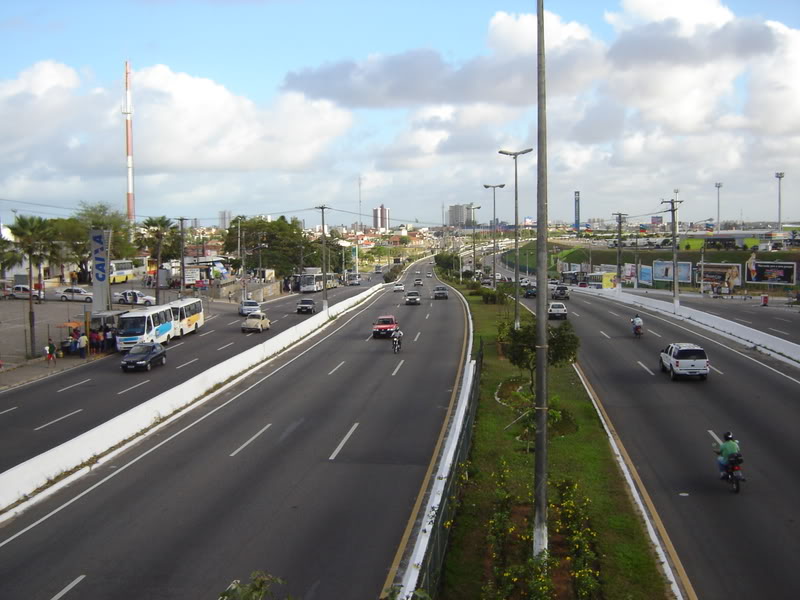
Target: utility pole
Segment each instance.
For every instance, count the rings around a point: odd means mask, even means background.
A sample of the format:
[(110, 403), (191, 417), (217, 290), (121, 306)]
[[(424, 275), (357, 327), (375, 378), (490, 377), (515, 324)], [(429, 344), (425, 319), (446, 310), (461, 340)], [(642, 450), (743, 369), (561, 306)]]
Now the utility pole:
[(677, 237), (677, 214), (678, 206), (681, 202), (677, 201), (677, 195), (678, 189), (675, 189), (676, 197), (675, 199), (661, 201), (662, 204), (670, 204), (670, 211), (672, 215), (672, 237), (673, 259), (673, 296), (674, 312), (677, 313), (680, 305), (678, 283), (678, 260)]
[(237, 252), (240, 263), (240, 272), (243, 276), (244, 273), (242, 257), (241, 244), (241, 215), (237, 220), (238, 229), (237, 238)]
[(180, 252), (181, 256), (180, 273), (181, 281), (180, 288), (180, 292), (181, 298), (185, 291), (185, 253), (184, 249), (185, 243), (185, 236), (184, 223), (187, 219), (184, 217), (179, 217), (178, 219), (180, 222)]
[[(498, 251), (497, 244), (497, 230), (496, 207), (496, 188), (505, 188), (505, 184), (491, 185), (484, 184), (484, 188), (489, 189), (491, 188), (493, 192), (493, 225), (492, 229), (493, 243), (492, 277), (492, 287), (496, 290), (496, 257)], [(526, 273), (527, 275), (527, 268)]]
[(476, 231), (476, 227), (475, 210), (479, 209), (482, 207), (470, 204), (470, 209), (472, 222), (473, 234), (473, 278), (477, 275), (478, 264), (477, 263), (477, 254)]
[(618, 227), (617, 240), (617, 289), (621, 290), (622, 274), (622, 226), (623, 218), (628, 215), (625, 213), (612, 213), (612, 215), (617, 217), (617, 223)]
[(322, 236), (322, 259), (323, 281), (323, 310), (327, 312), (328, 306), (327, 283), (326, 254), (326, 245), (325, 222), (325, 211), (328, 207), (325, 205), (321, 205), (314, 208), (321, 210)]

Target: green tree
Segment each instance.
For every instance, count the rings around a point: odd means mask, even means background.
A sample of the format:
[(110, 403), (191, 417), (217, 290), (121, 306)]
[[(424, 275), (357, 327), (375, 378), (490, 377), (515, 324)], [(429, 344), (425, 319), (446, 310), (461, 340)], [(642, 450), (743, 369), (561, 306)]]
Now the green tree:
[(4, 238), (0, 237), (0, 279), (5, 281), (7, 269), (8, 270), (23, 263), (25, 257), (19, 252), (18, 252), (13, 242)]
[(110, 205), (101, 202), (93, 204), (82, 202), (79, 209), (73, 217), (85, 227), (85, 235), (88, 245), (89, 230), (98, 229), (111, 232), (110, 241), (110, 258), (129, 258), (133, 257), (136, 249), (131, 240), (131, 228), (126, 216), (121, 212), (112, 210)]
[[(33, 289), (33, 268), (35, 264), (38, 270), (42, 263), (51, 253), (55, 237), (55, 233), (51, 223), (47, 220), (37, 216), (17, 215), (15, 222), (8, 228), (15, 239), (14, 245), (17, 250), (26, 257), (28, 264), (28, 285)], [(31, 349), (31, 357), (38, 356), (35, 338), (35, 317), (33, 305), (33, 292), (29, 296), (29, 318)]]
[(162, 246), (170, 233), (175, 234), (176, 226), (171, 219), (165, 216), (159, 217), (149, 217), (141, 224), (146, 231), (137, 237), (142, 248), (148, 248), (151, 253), (155, 253), (157, 261), (156, 272), (156, 305), (160, 304), (160, 279), (158, 275), (158, 271), (161, 267), (162, 261)]

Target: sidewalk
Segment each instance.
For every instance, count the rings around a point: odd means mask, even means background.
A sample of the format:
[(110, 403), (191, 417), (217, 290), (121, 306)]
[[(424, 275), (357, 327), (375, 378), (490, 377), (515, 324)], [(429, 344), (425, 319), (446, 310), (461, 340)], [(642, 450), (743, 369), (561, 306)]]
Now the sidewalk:
[(10, 389), (72, 369), (81, 367), (95, 361), (110, 357), (121, 356), (117, 353), (100, 353), (84, 359), (71, 356), (66, 356), (56, 359), (56, 363), (48, 365), (44, 357), (32, 359), (18, 363), (4, 363), (0, 371), (0, 392)]

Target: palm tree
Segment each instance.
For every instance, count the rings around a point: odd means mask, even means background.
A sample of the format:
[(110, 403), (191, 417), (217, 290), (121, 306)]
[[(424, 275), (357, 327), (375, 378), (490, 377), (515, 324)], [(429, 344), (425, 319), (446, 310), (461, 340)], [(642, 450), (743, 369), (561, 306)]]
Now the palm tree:
[(29, 319), (31, 346), (31, 356), (34, 357), (38, 355), (35, 339), (35, 316), (33, 306), (33, 269), (34, 263), (39, 268), (48, 255), (50, 255), (55, 236), (52, 225), (44, 218), (36, 216), (17, 215), (15, 223), (8, 227), (15, 239), (14, 244), (15, 248), (27, 258), (28, 264), (28, 280), (31, 291), (29, 295)]
[(149, 217), (142, 223), (143, 227), (147, 230), (145, 235), (140, 240), (141, 246), (146, 246), (152, 250), (154, 247), (157, 258), (156, 277), (156, 305), (160, 304), (160, 286), (159, 271), (161, 264), (161, 255), (165, 237), (169, 234), (169, 232), (176, 229), (176, 226), (171, 219), (165, 216), (159, 217)]
[(22, 263), (24, 258), (16, 249), (13, 242), (4, 238), (0, 237), (0, 280), (6, 281), (6, 271)]

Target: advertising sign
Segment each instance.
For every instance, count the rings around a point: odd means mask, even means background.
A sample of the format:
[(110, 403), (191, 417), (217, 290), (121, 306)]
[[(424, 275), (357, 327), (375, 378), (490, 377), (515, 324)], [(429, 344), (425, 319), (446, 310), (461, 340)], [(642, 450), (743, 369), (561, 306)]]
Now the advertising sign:
[(641, 285), (646, 285), (653, 286), (653, 270), (652, 266), (646, 265), (640, 265), (639, 272), (639, 279), (638, 283)]
[[(653, 271), (653, 281), (673, 281), (673, 261), (667, 261), (655, 260), (652, 265)], [(678, 279), (679, 283), (691, 283), (692, 262), (678, 262)]]
[(651, 216), (651, 224), (654, 225), (659, 225), (663, 224), (663, 217), (661, 216)]
[(751, 259), (747, 261), (745, 270), (746, 278), (746, 282), (750, 284), (763, 284), (784, 285), (795, 286), (796, 274), (796, 263), (792, 262), (779, 262), (759, 261)]
[(92, 261), (92, 275), (93, 307), (94, 311), (109, 310), (109, 263), (107, 237), (104, 231), (95, 229), (90, 231), (90, 245)]
[(200, 269), (196, 267), (186, 267), (184, 274), (184, 285), (194, 285), (196, 281), (200, 279)]
[(741, 264), (719, 263), (698, 263), (695, 272), (697, 284), (702, 283), (709, 284), (713, 287), (726, 287), (730, 290), (742, 286), (741, 268)]
[(612, 272), (616, 273), (617, 269), (617, 265), (601, 264), (599, 270), (603, 272)]

